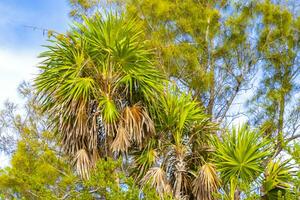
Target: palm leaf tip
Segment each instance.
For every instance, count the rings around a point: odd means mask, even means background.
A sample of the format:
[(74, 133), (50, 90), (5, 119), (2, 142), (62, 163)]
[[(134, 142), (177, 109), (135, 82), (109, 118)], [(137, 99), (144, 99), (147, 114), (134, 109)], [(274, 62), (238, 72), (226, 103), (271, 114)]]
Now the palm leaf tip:
[(278, 160), (276, 161), (270, 160), (265, 170), (264, 175), (265, 176), (263, 182), (262, 181), (263, 196), (267, 198), (268, 199), (272, 199), (278, 198), (278, 192), (280, 191), (284, 193), (285, 192), (291, 188), (290, 182), (290, 178), (294, 175), (294, 171), (293, 170), (294, 166), (290, 164), (290, 160), (286, 160), (284, 161)]

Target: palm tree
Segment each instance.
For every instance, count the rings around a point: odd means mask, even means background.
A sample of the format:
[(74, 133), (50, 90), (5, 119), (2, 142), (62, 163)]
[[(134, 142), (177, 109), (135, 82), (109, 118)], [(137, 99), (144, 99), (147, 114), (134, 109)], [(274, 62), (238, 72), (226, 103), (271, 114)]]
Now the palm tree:
[(42, 62), (39, 67), (40, 71), (35, 80), (35, 86), (38, 92), (38, 99), (44, 110), (52, 120), (52, 125), (61, 139), (63, 149), (74, 158), (78, 171), (84, 178), (88, 178), (88, 172), (100, 156), (112, 156), (121, 152), (125, 153), (132, 146), (139, 148), (145, 145), (145, 139), (151, 136), (155, 131), (154, 125), (147, 108), (161, 91), (163, 84), (163, 77), (155, 68), (152, 58), (152, 54), (149, 50), (140, 25), (133, 19), (125, 20), (122, 16), (110, 14), (105, 16), (96, 15), (91, 18), (84, 18), (83, 23), (78, 23), (65, 35), (57, 35), (50, 41), (50, 45), (46, 46), (47, 50), (41, 54)]
[(285, 192), (291, 188), (289, 183), (290, 179), (293, 174), (293, 165), (291, 164), (291, 160), (279, 161), (281, 160), (273, 161), (271, 160), (268, 164), (265, 170), (264, 175), (265, 176), (263, 181), (262, 184), (263, 193), (262, 198), (268, 200), (275, 199), (279, 199), (279, 193), (280, 191), (283, 196)]
[(263, 164), (266, 160), (270, 154), (269, 143), (267, 139), (263, 138), (261, 134), (257, 132), (251, 130), (245, 125), (244, 125), (237, 129), (233, 128), (231, 132), (224, 134), (221, 139), (215, 139), (213, 143), (215, 147), (214, 157), (213, 160), (217, 168), (220, 173), (221, 179), (225, 188), (228, 186), (227, 190), (229, 194), (230, 199), (239, 199), (240, 194), (241, 186), (246, 184), (249, 187), (251, 183), (255, 182), (264, 170)]
[(212, 193), (216, 191), (218, 186), (218, 181), (215, 169), (211, 164), (205, 162), (207, 154), (211, 151), (208, 145), (208, 136), (213, 133), (216, 127), (210, 120), (209, 116), (205, 114), (198, 102), (193, 100), (190, 94), (186, 94), (173, 87), (168, 87), (169, 91), (165, 93), (156, 105), (157, 116), (156, 119), (156, 129), (155, 140), (149, 143), (144, 150), (135, 154), (134, 168), (138, 175), (137, 179), (141, 178), (141, 184), (149, 183), (154, 187), (161, 196), (172, 193), (175, 199), (189, 199), (208, 200), (212, 199)]

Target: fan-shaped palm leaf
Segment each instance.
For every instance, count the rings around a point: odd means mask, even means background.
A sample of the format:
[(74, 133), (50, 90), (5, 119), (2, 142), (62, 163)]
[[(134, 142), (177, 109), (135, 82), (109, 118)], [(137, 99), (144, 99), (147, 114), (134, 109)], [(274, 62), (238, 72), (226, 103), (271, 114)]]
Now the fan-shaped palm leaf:
[(237, 129), (233, 128), (232, 133), (227, 133), (223, 135), (222, 139), (217, 139), (213, 141), (215, 148), (214, 159), (217, 170), (221, 173), (221, 177), (225, 184), (230, 183), (231, 187), (230, 193), (233, 195), (234, 191), (239, 183), (249, 183), (255, 180), (263, 171), (263, 163), (266, 158), (270, 155), (269, 146), (269, 141), (263, 138), (261, 134), (251, 130), (245, 125)]
[[(198, 125), (202, 124), (204, 128), (208, 124), (209, 118), (203, 111), (203, 110), (198, 102), (193, 100), (191, 94), (185, 94), (178, 91), (178, 89), (171, 87), (170, 91), (166, 92), (164, 97), (161, 98), (159, 106), (161, 110), (160, 117), (161, 122), (165, 124), (164, 127), (181, 132), (189, 130), (198, 124)], [(200, 130), (202, 129), (197, 129)]]
[(158, 157), (158, 153), (156, 149), (155, 148), (157, 145), (157, 141), (154, 139), (150, 139), (145, 147), (142, 151), (138, 152), (134, 155), (134, 164), (132, 168), (133, 168), (134, 172), (136, 172), (136, 177), (141, 178), (145, 175), (148, 170), (156, 163)]

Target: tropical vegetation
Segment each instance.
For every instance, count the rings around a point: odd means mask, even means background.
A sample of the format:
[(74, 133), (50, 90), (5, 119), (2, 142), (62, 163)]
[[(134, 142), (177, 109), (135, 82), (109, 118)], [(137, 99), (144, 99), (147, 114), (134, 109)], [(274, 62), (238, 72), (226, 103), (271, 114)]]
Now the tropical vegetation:
[[(300, 18), (296, 1), (253, 1), (131, 0), (96, 1), (92, 0), (70, 0), (72, 25), (65, 34), (49, 30), (49, 39), (40, 57), (39, 72), (32, 83), (22, 84), (19, 90), (26, 100), (25, 114), (18, 114), (14, 104), (10, 102), (0, 114), (1, 130), (12, 132), (18, 137), (0, 136), (0, 149), (11, 154), (11, 165), (0, 171), (0, 199), (185, 199), (206, 200), (275, 199), (298, 200), (300, 195), (300, 129), (299, 68)], [(237, 106), (242, 94), (249, 95), (243, 109)], [(244, 123), (235, 122), (243, 116), (248, 116)]]

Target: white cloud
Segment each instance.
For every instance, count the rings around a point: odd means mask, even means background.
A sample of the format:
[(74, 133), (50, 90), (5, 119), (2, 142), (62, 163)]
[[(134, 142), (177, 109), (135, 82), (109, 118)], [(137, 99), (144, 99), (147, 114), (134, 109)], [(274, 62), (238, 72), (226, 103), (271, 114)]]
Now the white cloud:
[(28, 81), (32, 80), (37, 71), (36, 67), (38, 63), (37, 53), (33, 51), (19, 51), (15, 49), (0, 49), (0, 93), (3, 95), (0, 95), (0, 104), (1, 106), (6, 99), (14, 100), (12, 101), (18, 100), (17, 88), (19, 84), (23, 81)]
[(10, 162), (10, 157), (8, 156), (2, 152), (0, 152), (0, 168), (2, 168), (8, 166), (9, 166)]
[[(37, 57), (39, 53), (44, 50), (39, 45), (45, 44), (47, 38), (40, 29), (35, 29), (26, 27), (27, 25), (37, 27), (51, 29), (55, 30), (59, 32), (64, 32), (67, 27), (69, 6), (68, 6), (67, 1), (58, 0), (44, 1), (27, 0), (29, 1), (9, 0), (0, 0), (0, 11), (1, 15), (0, 22), (0, 92), (0, 111), (3, 107), (3, 103), (8, 99), (18, 104), (22, 104), (23, 102), (19, 96), (17, 90), (19, 84), (23, 81), (32, 81), (34, 74), (37, 74), (37, 65), (39, 61)], [(9, 164), (9, 157), (0, 151), (0, 168)]]

